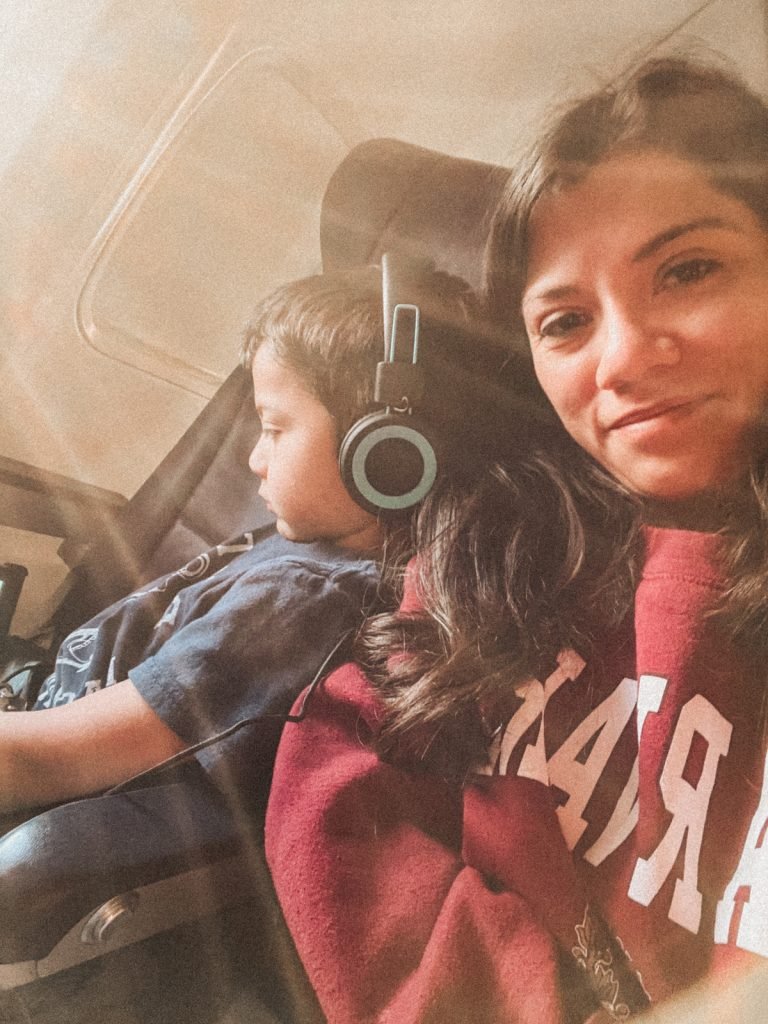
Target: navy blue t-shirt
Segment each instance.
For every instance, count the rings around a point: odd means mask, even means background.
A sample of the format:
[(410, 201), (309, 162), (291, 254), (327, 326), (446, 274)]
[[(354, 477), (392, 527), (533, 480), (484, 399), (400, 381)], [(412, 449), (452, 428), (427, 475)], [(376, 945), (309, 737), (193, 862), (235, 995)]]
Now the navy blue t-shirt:
[(159, 717), (188, 745), (208, 738), (246, 717), (261, 717), (262, 724), (245, 727), (197, 755), (200, 762), (219, 783), (249, 802), (252, 787), (264, 790), (285, 716), (297, 696), (309, 683), (342, 634), (358, 624), (375, 605), (379, 572), (375, 562), (358, 554), (345, 551), (328, 542), (300, 544), (282, 539), (271, 526), (218, 546), (113, 605), (67, 637), (59, 650), (53, 675), (44, 683), (35, 706), (39, 709), (66, 703), (128, 677)]

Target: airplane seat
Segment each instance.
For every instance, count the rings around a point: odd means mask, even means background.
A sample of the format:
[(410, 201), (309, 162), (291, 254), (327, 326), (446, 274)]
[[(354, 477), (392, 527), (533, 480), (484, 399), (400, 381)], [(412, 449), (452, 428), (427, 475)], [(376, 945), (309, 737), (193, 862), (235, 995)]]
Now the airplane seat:
[[(135, 789), (74, 801), (37, 814), (0, 838), (0, 1020), (83, 1024), (97, 1015), (105, 1024), (181, 1020), (188, 1024), (238, 1024), (269, 1019), (270, 1024), (321, 1024), (323, 1017), (288, 934), (266, 867), (258, 822), (243, 823), (235, 801), (209, 783), (196, 761)], [(349, 153), (329, 181), (321, 212), (321, 254), (325, 269), (377, 262), (385, 250), (433, 257), (437, 266), (478, 284), (488, 218), (506, 178), (502, 168), (451, 157), (390, 138), (364, 142)], [(244, 525), (256, 525), (262, 512), (244, 462), (253, 431), (246, 373), (237, 370), (130, 504), (117, 546), (127, 544), (130, 557), (120, 559), (116, 590), (129, 591), (134, 584), (187, 558), (187, 544), (207, 546)], [(158, 970), (162, 966), (161, 990), (141, 1004), (134, 980)], [(80, 561), (81, 580), (101, 569), (94, 549)], [(205, 951), (206, 962), (223, 971), (212, 980), (188, 949)], [(233, 998), (227, 1010), (210, 998), (217, 985)], [(123, 1006), (105, 1002), (104, 987), (122, 993)], [(186, 1009), (172, 1012), (163, 1001), (187, 998)], [(85, 606), (71, 598), (69, 616)], [(235, 479), (226, 508), (219, 504)], [(254, 994), (263, 1017), (247, 1001)]]

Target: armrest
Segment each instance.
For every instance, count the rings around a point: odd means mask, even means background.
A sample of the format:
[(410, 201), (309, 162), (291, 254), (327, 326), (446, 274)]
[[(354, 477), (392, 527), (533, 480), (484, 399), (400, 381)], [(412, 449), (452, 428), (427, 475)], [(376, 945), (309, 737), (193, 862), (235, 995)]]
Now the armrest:
[[(24, 1007), (26, 986), (55, 975), (111, 953), (187, 923), (200, 924), (199, 942), (210, 932), (214, 944), (220, 936), (211, 916), (226, 908), (235, 914), (232, 924), (247, 976), (246, 1003), (252, 988), (260, 1008), (268, 1005), (276, 1020), (323, 1024), (325, 1019), (295, 949), (275, 894), (257, 826), (251, 832), (228, 807), (224, 795), (210, 784), (195, 761), (172, 782), (74, 802), (43, 811), (0, 838), (0, 998), (5, 989)], [(77, 971), (82, 1020), (91, 1019), (89, 1001), (103, 974), (85, 975)], [(132, 974), (121, 975), (121, 961), (110, 961), (117, 992)], [(154, 948), (156, 956), (174, 956), (174, 944)]]
[(230, 858), (247, 844), (220, 795), (199, 772), (192, 778), (139, 790), (91, 798), (54, 807), (19, 825), (0, 839), (0, 965), (42, 960), (77, 923), (110, 899)]

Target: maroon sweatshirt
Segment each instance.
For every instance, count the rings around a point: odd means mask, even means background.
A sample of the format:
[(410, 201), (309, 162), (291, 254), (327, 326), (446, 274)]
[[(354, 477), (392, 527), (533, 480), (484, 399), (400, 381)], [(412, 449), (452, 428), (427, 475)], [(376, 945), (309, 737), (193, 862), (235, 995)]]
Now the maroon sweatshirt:
[[(286, 920), (330, 1024), (453, 1022), (546, 1024), (583, 1019), (596, 1004), (618, 1020), (723, 968), (733, 969), (768, 953), (768, 855), (762, 849), (768, 822), (768, 784), (764, 784), (763, 684), (708, 615), (720, 588), (714, 535), (651, 529), (633, 618), (588, 664), (574, 651), (564, 651), (549, 678), (521, 687), (518, 705), (476, 772), (463, 785), (385, 764), (371, 749), (380, 714), (375, 691), (352, 664), (337, 670), (312, 699), (308, 719), (286, 727), (279, 752), (267, 820), (267, 854)], [(418, 614), (418, 596), (410, 588), (404, 597), (403, 610)]]

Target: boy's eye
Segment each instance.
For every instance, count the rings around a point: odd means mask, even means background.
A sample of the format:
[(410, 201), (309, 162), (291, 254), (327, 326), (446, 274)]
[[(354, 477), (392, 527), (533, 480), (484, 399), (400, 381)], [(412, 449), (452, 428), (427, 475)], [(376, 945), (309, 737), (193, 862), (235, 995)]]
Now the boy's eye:
[(574, 332), (587, 325), (589, 321), (589, 314), (579, 311), (568, 311), (548, 316), (542, 319), (538, 329), (539, 336), (544, 338), (559, 339), (566, 338)]
[(262, 425), (261, 430), (261, 436), (268, 440), (272, 440), (278, 435), (279, 431), (277, 428), (270, 426), (266, 425)]
[(721, 265), (718, 260), (711, 258), (697, 257), (684, 260), (662, 269), (661, 276), (661, 286), (673, 286), (693, 284), (704, 279), (719, 269)]

